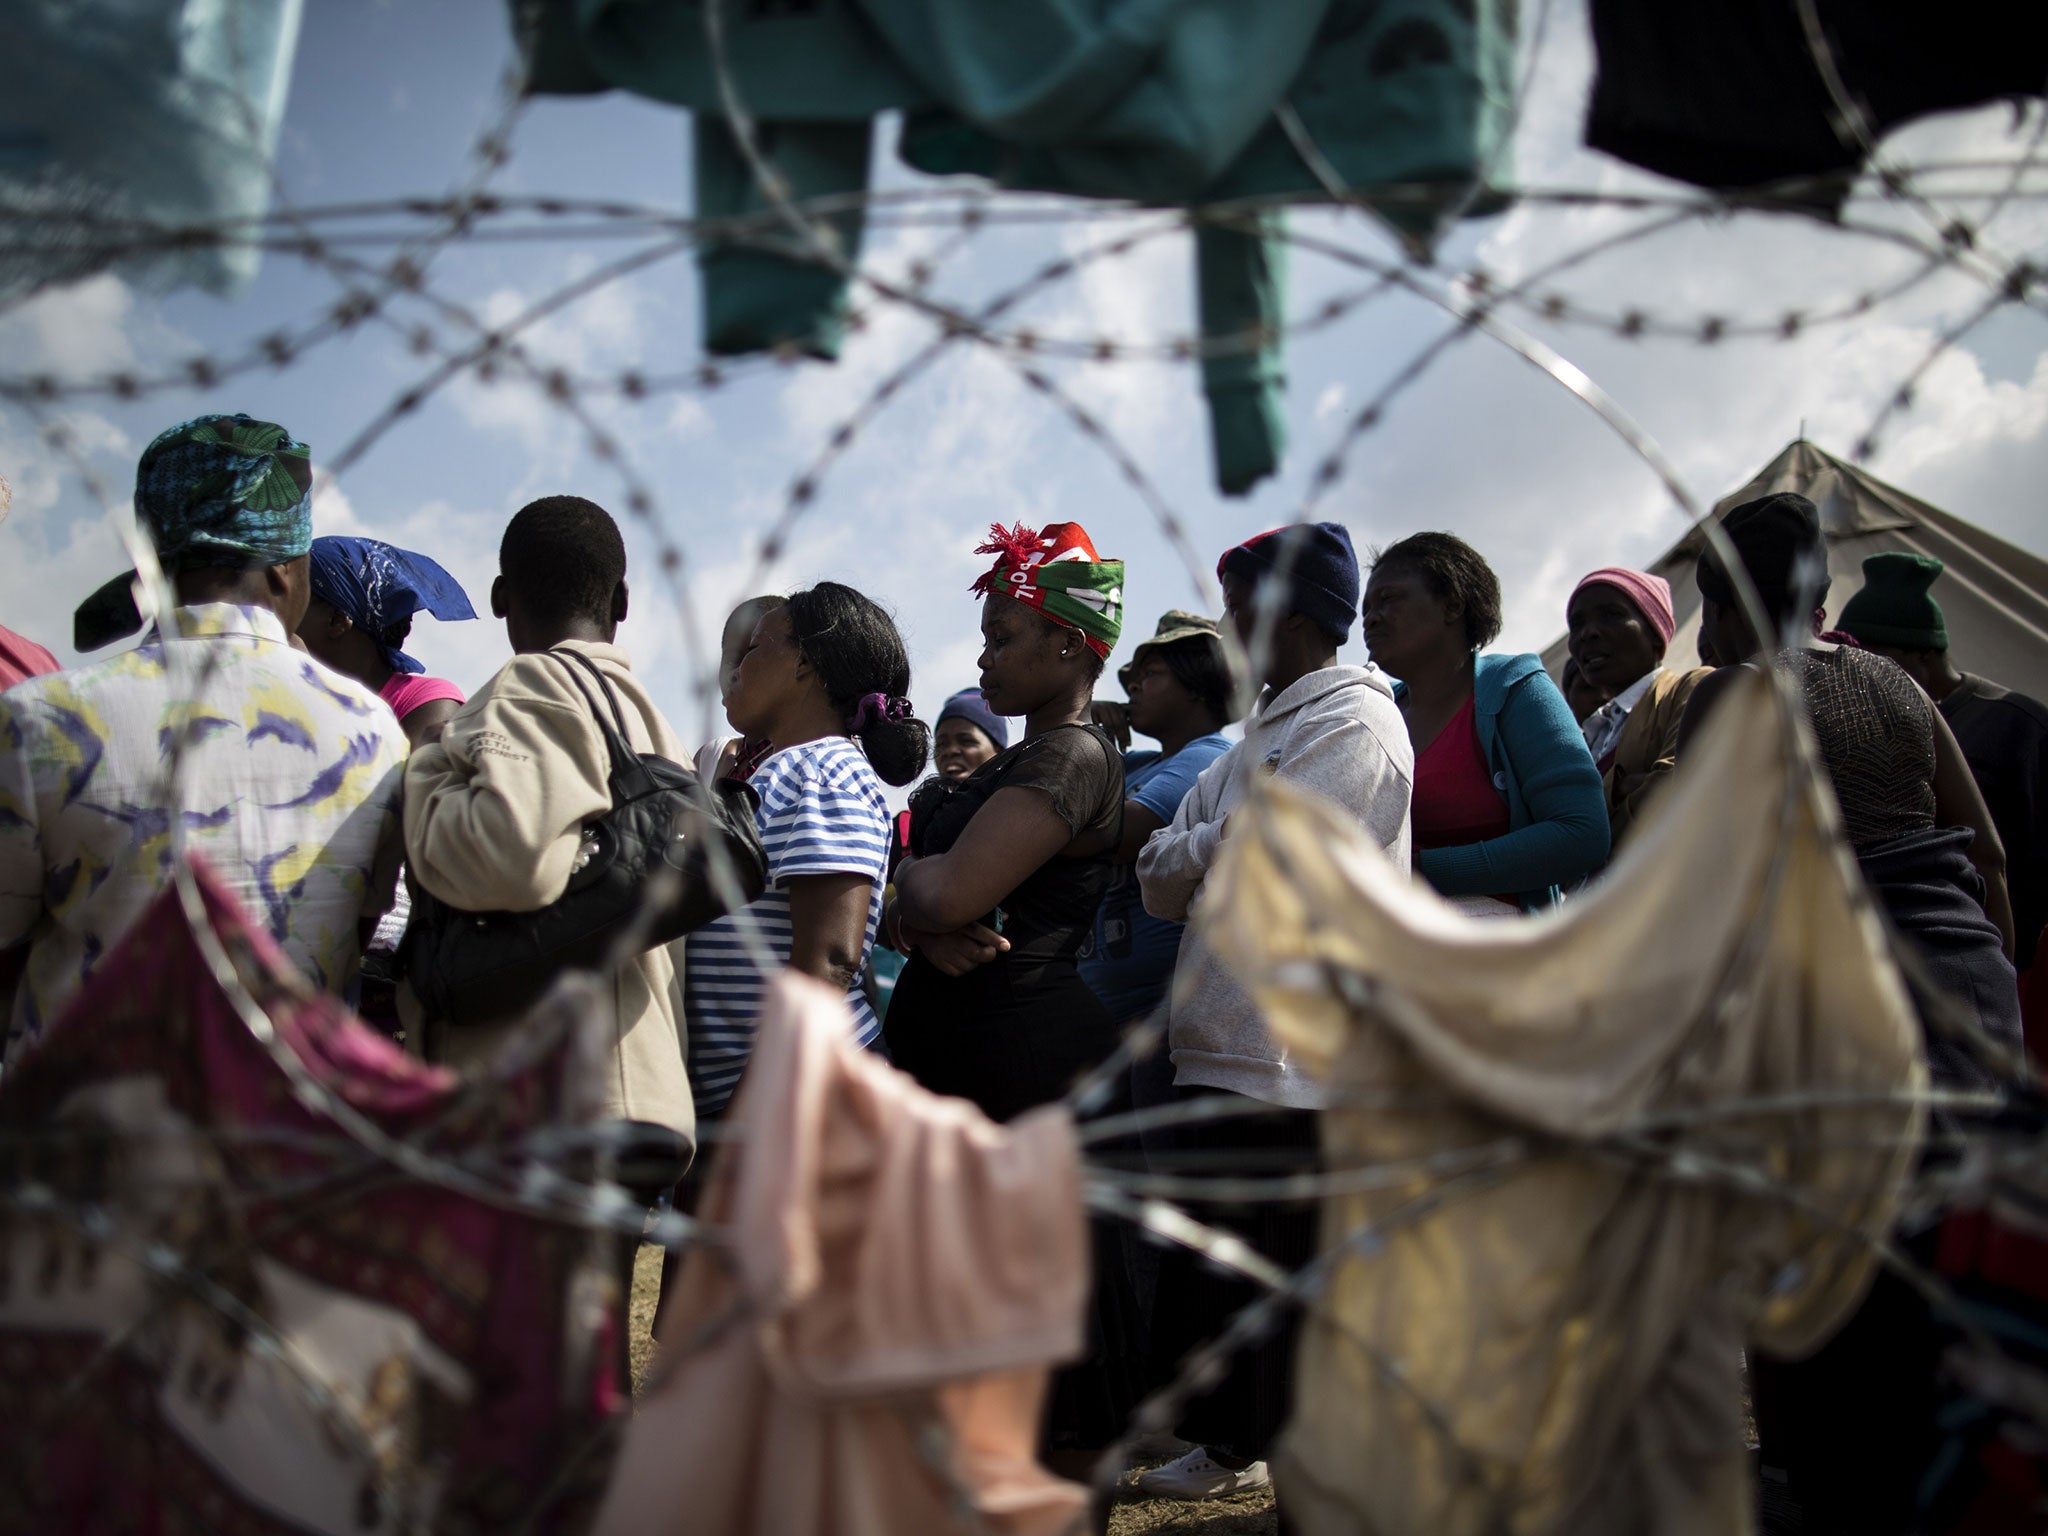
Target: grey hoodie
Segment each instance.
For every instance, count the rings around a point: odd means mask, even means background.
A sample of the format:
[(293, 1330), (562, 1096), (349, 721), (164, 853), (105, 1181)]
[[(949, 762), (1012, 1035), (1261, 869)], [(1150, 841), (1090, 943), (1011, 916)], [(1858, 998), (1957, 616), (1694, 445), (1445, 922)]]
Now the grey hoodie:
[[(1146, 911), (1164, 920), (1187, 922), (1221, 844), (1224, 818), (1245, 798), (1257, 774), (1271, 772), (1318, 793), (1353, 814), (1404, 870), (1410, 867), (1410, 806), (1415, 757), (1386, 675), (1373, 666), (1336, 665), (1303, 676), (1280, 693), (1263, 695), (1241, 741), (1205, 770), (1184, 798), (1171, 825), (1153, 834), (1140, 853), (1136, 865)], [(1189, 926), (1181, 939), (1167, 1035), (1177, 1084), (1227, 1089), (1283, 1107), (1321, 1108), (1327, 1092), (1277, 1045), (1250, 1000), (1209, 953), (1196, 927)]]

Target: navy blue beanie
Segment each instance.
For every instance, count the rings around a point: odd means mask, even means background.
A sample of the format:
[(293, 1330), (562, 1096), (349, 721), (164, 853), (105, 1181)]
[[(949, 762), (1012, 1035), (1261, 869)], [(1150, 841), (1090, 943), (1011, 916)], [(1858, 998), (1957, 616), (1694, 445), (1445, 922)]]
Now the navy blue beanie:
[(1285, 563), (1289, 590), (1289, 611), (1307, 616), (1338, 639), (1347, 638), (1360, 601), (1360, 569), (1348, 529), (1335, 522), (1290, 525), (1259, 534), (1226, 552), (1218, 562), (1217, 577), (1234, 576), (1253, 585)]
[(987, 735), (998, 749), (1006, 749), (1008, 745), (1008, 732), (1006, 722), (989, 709), (979, 689), (970, 688), (959, 691), (948, 699), (938, 715), (933, 728), (950, 718), (964, 719)]

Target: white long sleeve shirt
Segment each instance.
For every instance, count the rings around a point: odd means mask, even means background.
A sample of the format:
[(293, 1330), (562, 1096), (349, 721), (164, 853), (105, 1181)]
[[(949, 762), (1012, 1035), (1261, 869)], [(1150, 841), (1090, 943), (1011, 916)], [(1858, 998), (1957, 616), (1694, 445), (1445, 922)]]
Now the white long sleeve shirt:
[[(1390, 684), (1378, 668), (1337, 665), (1308, 674), (1278, 693), (1262, 697), (1241, 741), (1203, 772), (1181, 804), (1171, 825), (1155, 833), (1138, 855), (1137, 870), (1146, 910), (1159, 918), (1186, 923), (1199, 903), (1204, 881), (1220, 849), (1225, 818), (1244, 800), (1257, 776), (1272, 772), (1325, 797), (1355, 816), (1404, 871), (1410, 865), (1410, 815), (1415, 756)], [(1176, 1084), (1224, 1088), (1284, 1107), (1315, 1108), (1326, 1104), (1325, 1090), (1279, 1047), (1249, 998), (1212, 955), (1194, 925), (1183, 934), (1170, 1007), (1168, 1037)]]

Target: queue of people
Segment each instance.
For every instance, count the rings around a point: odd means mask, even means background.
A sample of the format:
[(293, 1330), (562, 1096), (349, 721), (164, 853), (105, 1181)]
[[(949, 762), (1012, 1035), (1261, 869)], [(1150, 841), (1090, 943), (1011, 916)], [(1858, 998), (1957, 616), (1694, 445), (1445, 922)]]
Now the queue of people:
[[(617, 642), (630, 602), (624, 539), (604, 509), (575, 495), (533, 501), (507, 525), (488, 602), (514, 654), (470, 699), (404, 652), (414, 615), (474, 619), (460, 584), (430, 558), (364, 538), (313, 537), (310, 450), (274, 423), (218, 415), (171, 427), (142, 453), (134, 500), (179, 603), (133, 650), (70, 671), (0, 630), (0, 993), (8, 1000), (8, 1060), (33, 1049), (123, 930), (170, 878), (174, 825), (315, 985), (347, 996), (417, 1052), (460, 1066), (495, 1054), (519, 1021), (481, 1027), (435, 1016), (405, 981), (407, 888), (466, 913), (532, 913), (564, 899), (618, 793), (612, 733), (638, 753), (750, 788), (766, 878), (753, 900), (612, 969), (593, 993), (607, 1047), (606, 1114), (622, 1127), (620, 1179), (651, 1205), (676, 1185), (747, 1075), (767, 980), (786, 966), (843, 993), (855, 1042), (1003, 1122), (1061, 1098), (1105, 1064), (1133, 1025), (1160, 1026), (1118, 1087), (1130, 1107), (1208, 1104), (1215, 1112), (1157, 1117), (1134, 1153), (1155, 1171), (1278, 1178), (1317, 1171), (1328, 1086), (1291, 1057), (1191, 921), (1239, 806), (1271, 775), (1329, 801), (1414, 878), (1469, 914), (1504, 922), (1556, 908), (1624, 849), (1737, 670), (1768, 658), (1798, 682), (1848, 845), (1904, 945), (1938, 1080), (1968, 1086), (2023, 1048), (2019, 980), (2048, 939), (2048, 710), (1954, 665), (1926, 557), (1876, 555), (1828, 644), (1811, 634), (1822, 539), (1812, 504), (1784, 494), (1737, 507), (1724, 523), (1770, 628), (1752, 626), (1718, 555), (1701, 556), (1702, 650), (1720, 669), (1676, 665), (1673, 593), (1659, 576), (1613, 566), (1587, 573), (1566, 604), (1570, 656), (1560, 687), (1535, 656), (1490, 651), (1504, 623), (1502, 583), (1478, 551), (1448, 532), (1416, 532), (1362, 559), (1340, 523), (1298, 524), (1245, 539), (1219, 557), (1223, 618), (1170, 610), (1115, 673), (1125, 701), (1097, 698), (1124, 629), (1124, 570), (1076, 523), (993, 529), (982, 578), (980, 677), (925, 725), (912, 708), (910, 655), (890, 614), (835, 581), (741, 603), (722, 633), (719, 696), (732, 732), (690, 752)], [(1134, 1409), (1259, 1293), (1183, 1248), (1147, 1260), (1098, 1222), (1089, 1350), (1056, 1381), (1043, 1438), (1050, 1451), (1086, 1457), (1117, 1441)], [(1810, 1508), (1876, 1531), (1871, 1510), (1843, 1501), (1844, 1467), (1881, 1441), (1902, 1478), (1924, 1461), (1926, 1423), (1884, 1393), (1897, 1376), (1853, 1327), (1830, 1362), (1758, 1376), (1758, 1425)], [(1188, 1397), (1176, 1430), (1191, 1449), (1138, 1479), (1148, 1493), (1199, 1499), (1261, 1486), (1289, 1404), (1295, 1336), (1283, 1322)], [(1315, 1254), (1313, 1200), (1196, 1204), (1196, 1213), (1290, 1270)], [(95, 634), (140, 628), (117, 581), (89, 600)], [(1925, 1325), (1925, 1310), (1881, 1287), (1872, 1317)], [(892, 816), (885, 787), (914, 785), (908, 812)], [(1224, 626), (1258, 675), (1234, 676)], [(1338, 659), (1358, 622), (1369, 660)]]

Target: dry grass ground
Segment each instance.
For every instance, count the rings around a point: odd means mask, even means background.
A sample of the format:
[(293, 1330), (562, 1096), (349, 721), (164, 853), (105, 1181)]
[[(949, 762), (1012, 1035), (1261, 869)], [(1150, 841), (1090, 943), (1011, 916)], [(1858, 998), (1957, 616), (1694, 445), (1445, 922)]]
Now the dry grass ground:
[(1270, 1491), (1263, 1490), (1197, 1504), (1168, 1500), (1148, 1500), (1119, 1504), (1111, 1514), (1110, 1536), (1251, 1536), (1272, 1536), (1277, 1527)]
[[(1276, 1529), (1270, 1494), (1263, 1491), (1200, 1504), (1166, 1500), (1138, 1500), (1119, 1504), (1112, 1513), (1110, 1536), (1270, 1536)], [(630, 1353), (636, 1389), (652, 1356), (651, 1331), (659, 1286), (660, 1254), (655, 1248), (643, 1247), (637, 1259), (630, 1303)]]

